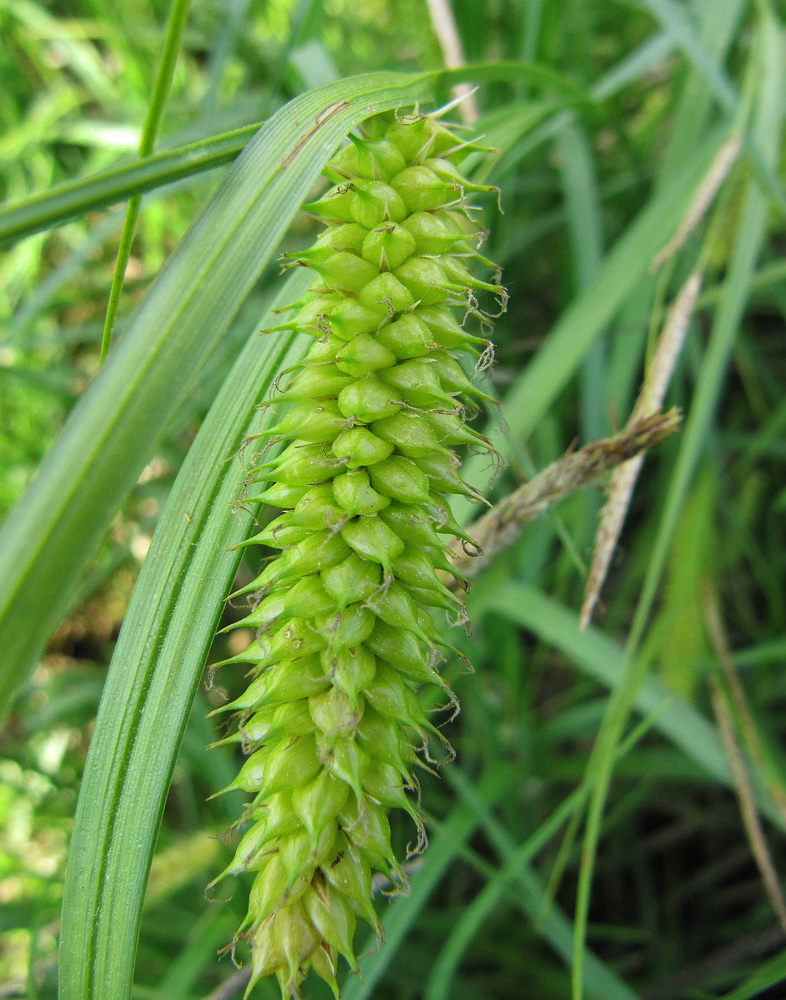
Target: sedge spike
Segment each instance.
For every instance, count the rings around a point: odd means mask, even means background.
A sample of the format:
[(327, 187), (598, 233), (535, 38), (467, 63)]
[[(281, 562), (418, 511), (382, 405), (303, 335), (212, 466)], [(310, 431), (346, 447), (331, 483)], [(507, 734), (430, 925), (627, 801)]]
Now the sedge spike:
[(284, 1000), (300, 997), (300, 983), (311, 969), (337, 993), (338, 956), (357, 969), (353, 940), (358, 917), (382, 934), (372, 902), (372, 872), (404, 890), (408, 881), (391, 843), (388, 813), (397, 808), (409, 814), (417, 830), (410, 854), (426, 847), (414, 767), (426, 768), (451, 750), (417, 698), (424, 685), (436, 686), (447, 709), (455, 715), (458, 702), (437, 668), (453, 648), (442, 639), (433, 616), (446, 611), (454, 624), (466, 624), (464, 606), (437, 575), (449, 569), (445, 534), (469, 540), (449, 511), (451, 493), (483, 499), (461, 479), (454, 447), (493, 448), (466, 424), (482, 394), (464, 374), (455, 357), (462, 350), (473, 360), (491, 355), (487, 338), (464, 331), (464, 320), (473, 315), (484, 332), (491, 323), (477, 299), (492, 293), (503, 310), (507, 295), (497, 281), (479, 280), (467, 265), (486, 261), (476, 252), (477, 224), (470, 218), (464, 192), (486, 190), (461, 178), (459, 162), (473, 147), (432, 116), (382, 114), (366, 121), (363, 138), (352, 137), (324, 171), (335, 186), (306, 209), (328, 225), (311, 250), (285, 256), (290, 266), (310, 266), (318, 275), (290, 324), (316, 338), (304, 361), (277, 381), (274, 400), (281, 415), (263, 437), (284, 449), (256, 470), (262, 500), (284, 511), (249, 542), (281, 550), (242, 593), (256, 592), (259, 601), (240, 625), (256, 630), (249, 650), (226, 661), (250, 663), (252, 680), (247, 692), (220, 710), (237, 713), (230, 740), (239, 742), (248, 757), (231, 787), (251, 796), (243, 820), (249, 825), (228, 868), (219, 877), (254, 872), (248, 911), (235, 939), (250, 946), (252, 970), (248, 993), (263, 976), (276, 975)]

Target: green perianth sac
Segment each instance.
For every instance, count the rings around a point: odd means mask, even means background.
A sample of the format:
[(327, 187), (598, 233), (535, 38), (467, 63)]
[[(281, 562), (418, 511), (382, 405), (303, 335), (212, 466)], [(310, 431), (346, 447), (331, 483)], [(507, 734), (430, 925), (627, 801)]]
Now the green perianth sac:
[[(442, 738), (417, 698), (422, 685), (439, 685), (449, 708), (456, 700), (437, 669), (453, 648), (443, 640), (432, 615), (447, 612), (453, 621), (464, 622), (464, 608), (436, 571), (451, 572), (445, 536), (465, 537), (448, 507), (451, 494), (476, 495), (458, 474), (457, 445), (490, 450), (488, 441), (467, 426), (474, 399), (487, 398), (465, 374), (454, 355), (463, 351), (485, 363), (491, 352), (485, 334), (490, 324), (477, 299), (488, 292), (502, 309), (506, 299), (495, 268), (478, 254), (479, 228), (470, 215), (469, 194), (497, 190), (463, 180), (457, 165), (473, 146), (433, 117), (385, 115), (371, 117), (325, 169), (334, 187), (308, 208), (328, 225), (311, 250), (290, 256), (291, 264), (312, 267), (319, 276), (289, 327), (311, 334), (316, 341), (301, 365), (280, 380), (281, 419), (267, 434), (286, 447), (254, 474), (269, 487), (251, 501), (262, 501), (285, 511), (249, 542), (282, 550), (241, 593), (254, 593), (259, 601), (239, 626), (255, 628), (258, 637), (242, 654), (225, 661), (252, 664), (252, 680), (245, 694), (220, 710), (236, 712), (237, 726), (229, 740), (240, 741), (248, 757), (233, 785), (252, 796), (243, 818), (250, 825), (223, 875), (256, 872), (247, 915), (236, 936), (252, 948), (251, 990), (260, 977), (276, 974), (284, 997), (299, 997), (299, 985), (310, 967), (337, 992), (338, 955), (357, 968), (353, 939), (358, 916), (380, 931), (371, 891), (372, 872), (380, 872), (394, 885), (406, 887), (406, 877), (392, 848), (388, 812), (399, 808), (410, 814), (418, 830), (412, 854), (426, 846), (414, 768), (434, 764), (430, 753)], [(478, 264), (493, 271), (482, 281), (471, 270)]]

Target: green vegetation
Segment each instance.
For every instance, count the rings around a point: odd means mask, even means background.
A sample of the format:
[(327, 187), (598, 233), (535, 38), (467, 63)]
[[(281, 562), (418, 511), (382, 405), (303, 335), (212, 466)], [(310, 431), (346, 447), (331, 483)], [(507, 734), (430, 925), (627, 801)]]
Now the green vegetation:
[[(420, 779), (430, 848), (410, 865), (411, 894), (377, 902), (386, 942), (377, 951), (359, 928), (360, 978), (339, 967), (343, 1000), (728, 999), (781, 996), (786, 969), (778, 875), (786, 863), (786, 765), (782, 744), (786, 635), (783, 440), (786, 192), (783, 185), (786, 29), (778, 5), (762, 0), (452, 2), (468, 68), (448, 75), (423, 0), (168, 3), (163, 0), (0, 0), (2, 99), (0, 448), (0, 691), (7, 708), (0, 748), (0, 996), (55, 997), (59, 937), (62, 1000), (205, 998), (223, 982), (245, 989), (224, 949), (244, 918), (250, 875), (227, 902), (206, 902), (203, 887), (230, 862), (239, 837), (221, 837), (243, 808), (241, 794), (207, 798), (231, 782), (242, 759), (236, 745), (205, 749), (221, 735), (207, 713), (244, 689), (243, 668), (226, 668), (203, 684), (203, 665), (235, 655), (253, 635), (215, 632), (248, 612), (224, 597), (259, 575), (258, 559), (232, 548), (263, 526), (237, 502), (269, 413), (260, 409), (278, 373), (301, 358), (309, 343), (289, 331), (258, 337), (308, 285), (305, 270), (281, 277), (276, 258), (311, 244), (319, 228), (298, 206), (319, 196), (318, 175), (345, 135), (370, 115), (420, 101), (426, 110), (445, 102), (458, 79), (477, 84), (475, 134), (497, 152), (471, 152), (462, 167), (475, 183), (500, 186), (504, 215), (484, 204), (485, 254), (502, 265), (511, 303), (495, 327), (496, 365), (480, 382), (503, 400), (504, 428), (490, 409), (486, 431), (510, 464), (496, 479), (486, 457), (469, 457), (462, 474), (494, 504), (572, 445), (607, 437), (628, 419), (671, 306), (693, 272), (703, 281), (665, 402), (682, 408), (682, 429), (648, 454), (594, 624), (580, 632), (579, 614), (603, 492), (585, 487), (535, 521), (476, 577), (467, 605), (473, 634), (446, 633), (476, 668), (470, 677), (458, 657), (443, 668), (463, 707), (447, 731), (458, 760)], [(128, 197), (143, 194), (109, 352), (99, 367), (102, 334)], [(412, 832), (403, 813), (392, 840), (401, 858)], [(718, 181), (701, 212), (690, 212), (712, 172)], [(331, 996), (313, 975), (302, 987), (308, 1000)], [(481, 511), (467, 499), (455, 505), (466, 525)], [(264, 979), (252, 995), (277, 998), (277, 986)]]

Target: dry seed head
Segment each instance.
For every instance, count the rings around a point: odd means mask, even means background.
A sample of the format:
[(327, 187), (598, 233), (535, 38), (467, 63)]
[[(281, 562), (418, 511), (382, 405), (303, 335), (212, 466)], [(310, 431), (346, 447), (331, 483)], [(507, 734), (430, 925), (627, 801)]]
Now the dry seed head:
[(353, 938), (358, 916), (380, 932), (371, 897), (372, 869), (398, 887), (407, 885), (392, 845), (387, 812), (400, 808), (414, 820), (418, 836), (410, 852), (420, 852), (426, 843), (413, 767), (433, 764), (429, 740), (448, 745), (419, 703), (418, 689), (432, 684), (444, 691), (453, 715), (459, 706), (436, 666), (456, 650), (442, 639), (430, 609), (444, 609), (456, 624), (467, 621), (462, 603), (436, 576), (447, 568), (445, 533), (468, 540), (449, 512), (448, 495), (478, 496), (460, 477), (454, 445), (490, 449), (486, 440), (465, 426), (469, 396), (489, 398), (468, 379), (452, 352), (485, 353), (489, 342), (463, 329), (470, 313), (489, 324), (475, 297), (491, 291), (504, 306), (504, 289), (473, 274), (470, 264), (488, 265), (467, 242), (478, 230), (465, 211), (464, 191), (489, 190), (461, 178), (458, 162), (471, 147), (433, 117), (378, 115), (364, 123), (365, 139), (353, 137), (324, 170), (335, 186), (306, 209), (328, 224), (311, 249), (285, 256), (287, 266), (310, 266), (319, 278), (284, 329), (300, 329), (316, 339), (306, 359), (282, 379), (268, 405), (281, 406), (279, 421), (260, 437), (286, 443), (280, 454), (255, 470), (264, 487), (255, 498), (285, 511), (248, 542), (282, 550), (241, 593), (257, 592), (257, 605), (238, 625), (258, 630), (248, 650), (224, 662), (251, 664), (252, 680), (246, 692), (221, 710), (237, 712), (235, 730), (225, 741), (239, 741), (248, 758), (231, 786), (250, 795), (244, 818), (249, 826), (223, 876), (256, 871), (247, 914), (234, 941), (250, 945), (252, 971), (249, 992), (262, 976), (276, 975), (284, 998), (299, 998), (301, 982), (311, 968), (337, 993), (338, 956), (357, 969)]

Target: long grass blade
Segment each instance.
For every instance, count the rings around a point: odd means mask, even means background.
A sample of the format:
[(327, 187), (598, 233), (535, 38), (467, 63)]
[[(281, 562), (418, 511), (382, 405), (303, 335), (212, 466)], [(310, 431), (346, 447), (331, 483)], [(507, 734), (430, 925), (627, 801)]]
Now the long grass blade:
[[(440, 953), (434, 963), (426, 985), (426, 1000), (448, 1000), (453, 979), (462, 956), (491, 912), (510, 890), (510, 884), (517, 879), (527, 866), (555, 835), (564, 823), (581, 812), (592, 785), (585, 782), (574, 790), (546, 820), (520, 844), (515, 846), (507, 840), (499, 844), (504, 862), (484, 888), (465, 909), (451, 930)], [(602, 990), (601, 997), (605, 1000), (615, 997), (629, 996), (630, 992), (624, 984), (612, 981), (599, 975), (598, 987)], [(650, 729), (650, 721), (646, 720), (633, 731), (620, 748), (619, 756), (623, 757)], [(464, 776), (456, 778), (455, 772), (450, 772), (449, 783), (468, 789)], [(534, 916), (533, 923), (538, 924), (539, 913)], [(500, 842), (502, 831), (498, 831), (496, 839)], [(488, 818), (487, 810), (484, 821)]]
[(706, 85), (719, 105), (731, 115), (736, 110), (737, 97), (734, 86), (722, 66), (708, 49), (692, 25), (685, 8), (671, 0), (642, 0), (642, 3), (660, 23), (665, 32), (670, 35), (704, 80)]
[[(612, 691), (619, 687), (625, 676), (624, 650), (592, 626), (581, 632), (577, 616), (563, 607), (554, 599), (525, 584), (511, 583), (485, 595), (478, 583), (480, 603), (473, 602), (470, 611), (477, 616), (486, 606), (533, 633), (549, 646), (559, 650), (580, 670)], [(646, 678), (636, 691), (633, 704), (637, 712), (652, 719), (652, 728), (660, 733), (712, 780), (733, 789), (733, 781), (717, 731), (705, 716), (676, 695), (655, 678)], [(778, 828), (784, 829), (783, 820), (771, 799), (759, 790), (757, 794), (757, 806)]]
[[(548, 891), (541, 878), (528, 864), (520, 863), (512, 874), (510, 889), (514, 889), (517, 906), (537, 929), (537, 933), (566, 964), (570, 967), (572, 944), (572, 926), (564, 911), (549, 898)], [(457, 768), (449, 772), (449, 781), (480, 819), (483, 830), (504, 864), (512, 863), (518, 848), (507, 829), (496, 817), (488, 805)], [(592, 1000), (638, 1000), (637, 994), (605, 963), (586, 947), (583, 959), (587, 970), (587, 987)]]
[[(159, 822), (182, 734), (226, 593), (239, 560), (239, 553), (228, 550), (248, 533), (249, 513), (232, 514), (232, 504), (243, 473), (240, 450), (244, 437), (259, 426), (252, 409), (278, 371), (297, 360), (305, 345), (296, 345), (291, 337), (261, 341), (254, 335), (238, 359), (190, 451), (166, 505), (132, 599), (111, 666), (84, 775), (70, 848), (62, 916), (60, 986), (62, 1000), (126, 996), (130, 990), (136, 943), (146, 882)], [(297, 297), (308, 283), (305, 271), (287, 284), (282, 303)]]
[(28, 236), (63, 224), (90, 211), (100, 210), (134, 196), (234, 161), (261, 127), (261, 123), (256, 123), (193, 143), (157, 153), (55, 186), (44, 193), (35, 195), (0, 208), (0, 247), (10, 245)]

